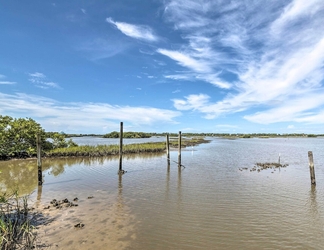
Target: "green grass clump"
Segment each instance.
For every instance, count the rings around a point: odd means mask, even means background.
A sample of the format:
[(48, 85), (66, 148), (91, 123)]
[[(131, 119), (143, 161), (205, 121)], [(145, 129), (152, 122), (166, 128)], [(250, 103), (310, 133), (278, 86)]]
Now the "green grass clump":
[(19, 198), (17, 191), (12, 195), (8, 195), (4, 194), (0, 195), (0, 242), (1, 250), (24, 249), (34, 249), (36, 246), (36, 234), (34, 226), (31, 223), (27, 201), (27, 197)]

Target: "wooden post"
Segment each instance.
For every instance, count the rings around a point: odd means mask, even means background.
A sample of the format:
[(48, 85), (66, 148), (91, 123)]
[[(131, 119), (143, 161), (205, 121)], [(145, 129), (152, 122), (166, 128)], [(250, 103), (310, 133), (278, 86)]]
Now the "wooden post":
[(315, 173), (313, 159), (313, 155), (312, 151), (308, 151), (309, 164), (310, 172), (311, 183), (312, 185), (316, 185)]
[(122, 153), (123, 141), (123, 122), (120, 122), (120, 132), (119, 139), (120, 137), (119, 153), (119, 174), (123, 173), (122, 166), (122, 155), (123, 151)]
[(166, 144), (167, 158), (168, 164), (170, 161), (170, 154), (169, 139), (169, 134), (167, 134), (166, 137)]
[(181, 131), (179, 131), (178, 142), (178, 167), (181, 167)]
[(36, 138), (37, 155), (37, 159), (38, 173), (38, 185), (42, 185), (43, 182), (42, 177), (42, 170), (41, 153), (41, 139), (40, 135), (37, 135)]

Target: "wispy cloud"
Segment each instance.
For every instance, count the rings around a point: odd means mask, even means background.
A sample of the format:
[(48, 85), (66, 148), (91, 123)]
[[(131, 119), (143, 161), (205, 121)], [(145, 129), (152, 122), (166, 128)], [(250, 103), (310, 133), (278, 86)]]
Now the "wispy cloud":
[(128, 49), (129, 45), (127, 42), (120, 43), (116, 42), (113, 38), (106, 39), (102, 38), (94, 38), (96, 39), (91, 39), (82, 43), (82, 44), (77, 47), (77, 50), (81, 51), (86, 54), (86, 55), (89, 59), (94, 61), (106, 58), (109, 58), (114, 56)]
[(7, 85), (16, 84), (16, 82), (6, 81), (0, 81), (0, 85), (3, 84), (3, 85)]
[(106, 19), (107, 22), (113, 25), (124, 34), (127, 36), (137, 39), (142, 40), (153, 42), (155, 42), (159, 40), (158, 38), (150, 27), (145, 25), (136, 25), (123, 22), (117, 22), (115, 21), (110, 17)]
[(195, 71), (203, 73), (209, 73), (211, 70), (208, 64), (204, 62), (200, 62), (200, 61), (193, 58), (188, 55), (185, 54), (177, 51), (173, 51), (162, 49), (158, 49), (157, 52), (167, 56), (172, 59), (176, 61), (181, 65), (185, 67), (189, 68)]
[(60, 89), (61, 88), (58, 84), (54, 82), (48, 81), (46, 76), (43, 73), (37, 72), (33, 73), (29, 73), (29, 81), (35, 85), (37, 87), (44, 89), (52, 88), (56, 88)]
[(121, 121), (127, 122), (135, 126), (140, 125), (145, 125), (149, 126), (153, 124), (169, 123), (170, 124), (175, 123), (174, 119), (182, 114), (180, 112), (164, 109), (159, 109), (151, 107), (137, 107), (112, 105), (105, 103), (64, 103), (51, 99), (38, 96), (30, 95), (19, 93), (13, 95), (5, 94), (0, 92), (0, 113), (4, 114), (9, 113), (14, 113), (21, 117), (31, 117), (41, 123), (44, 128), (49, 131), (60, 131), (90, 133), (93, 131), (111, 131)]
[[(293, 121), (297, 122), (316, 123), (324, 123), (324, 93), (313, 93), (311, 94), (307, 94), (304, 96), (293, 98), (283, 103), (265, 111), (260, 112), (250, 115), (245, 116), (246, 119), (250, 121), (265, 124), (276, 122), (286, 122)], [(321, 106), (320, 110), (316, 109)]]
[[(173, 54), (164, 54), (193, 72), (184, 74), (184, 78), (199, 78), (223, 88), (232, 88), (224, 98), (212, 103), (212, 97), (204, 94), (193, 94), (180, 99), (173, 100), (176, 108), (180, 110), (193, 110), (203, 113), (206, 118), (212, 119), (225, 114), (258, 109), (257, 113), (245, 115), (245, 119), (258, 123), (269, 123), (285, 121), (314, 122), (324, 122), (322, 115), (324, 104), (322, 93), (324, 94), (324, 30), (321, 26), (324, 22), (324, 6), (320, 0), (302, 1), (304, 0), (254, 2), (246, 1), (227, 2), (227, 1), (189, 1), (171, 0), (165, 4), (165, 19), (174, 24), (175, 29), (183, 32), (183, 43), (181, 51), (185, 51), (184, 58), (194, 58), (196, 62), (203, 62), (198, 69), (194, 63), (185, 63)], [(175, 79), (182, 79), (178, 74), (166, 76)], [(228, 74), (235, 76), (236, 81), (227, 78)], [(200, 69), (207, 69), (205, 74), (199, 74)], [(208, 68), (202, 68), (202, 65), (208, 65)], [(197, 20), (196, 25), (191, 20)]]
[[(0, 85), (9, 85), (16, 84), (16, 82), (8, 81), (0, 80)], [(0, 73), (0, 79), (4, 79), (7, 77), (5, 75), (1, 75)]]

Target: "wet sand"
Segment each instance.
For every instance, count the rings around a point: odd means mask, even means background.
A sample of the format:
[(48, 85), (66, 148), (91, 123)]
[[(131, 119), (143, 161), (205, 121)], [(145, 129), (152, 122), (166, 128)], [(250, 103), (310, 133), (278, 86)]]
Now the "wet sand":
[[(37, 210), (43, 213), (44, 217), (47, 218), (48, 223), (43, 224), (38, 226), (38, 244), (40, 249), (113, 249), (125, 249), (130, 247), (131, 241), (136, 239), (135, 229), (136, 225), (134, 216), (130, 215), (129, 210), (117, 195), (112, 195), (109, 200), (97, 199), (101, 201), (96, 201), (96, 197), (101, 197), (100, 190), (94, 194), (92, 199), (80, 196), (78, 202), (72, 202), (78, 204), (78, 206), (68, 207), (63, 207), (59, 209), (52, 206), (48, 209), (44, 208), (51, 204), (39, 204)], [(81, 228), (75, 226), (80, 223), (85, 225)], [(72, 196), (69, 200), (73, 200)], [(64, 200), (66, 197), (62, 197)]]

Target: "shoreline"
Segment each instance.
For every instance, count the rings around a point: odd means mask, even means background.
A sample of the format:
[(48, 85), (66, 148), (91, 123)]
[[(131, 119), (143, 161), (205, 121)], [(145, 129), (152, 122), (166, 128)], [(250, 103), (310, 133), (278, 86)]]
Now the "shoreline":
[[(67, 148), (60, 148), (53, 150), (49, 152), (45, 152), (42, 156), (43, 159), (50, 158), (57, 158), (80, 157), (96, 157), (115, 156), (119, 156), (119, 145), (116, 144), (112, 145), (97, 145), (95, 146), (85, 145)], [(123, 145), (123, 154), (128, 155), (133, 154), (154, 153), (165, 152), (166, 148), (165, 142), (150, 142), (148, 143), (143, 143), (127, 144)], [(181, 148), (185, 148), (189, 146), (194, 146), (205, 143), (209, 143), (210, 141), (203, 138), (193, 138), (191, 139), (183, 139), (181, 143)], [(30, 157), (8, 157), (5, 159), (1, 159), (0, 161), (26, 160), (30, 159), (33, 160), (38, 158), (34, 155)], [(178, 146), (178, 141), (170, 140), (170, 148), (175, 150)]]

